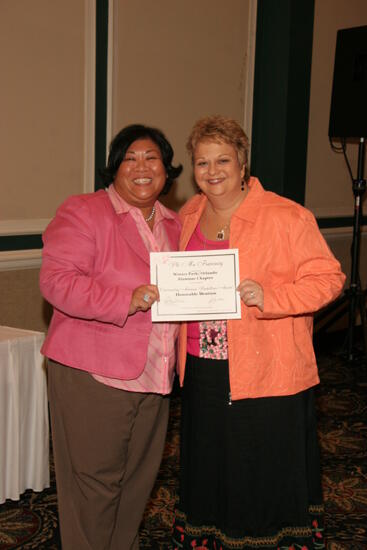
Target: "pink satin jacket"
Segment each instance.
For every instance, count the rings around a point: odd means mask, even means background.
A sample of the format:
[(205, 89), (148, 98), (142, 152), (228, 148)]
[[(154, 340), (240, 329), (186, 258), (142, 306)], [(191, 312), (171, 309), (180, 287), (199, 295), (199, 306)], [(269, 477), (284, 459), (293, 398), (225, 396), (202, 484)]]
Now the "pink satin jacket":
[[(146, 362), (148, 344), (152, 326), (150, 313), (139, 312), (129, 317), (128, 312), (133, 289), (150, 281), (149, 254), (130, 213), (116, 213), (106, 191), (102, 190), (95, 193), (71, 197), (62, 204), (44, 234), (43, 258), (40, 276), (40, 288), (45, 299), (54, 306), (54, 312), (46, 340), (42, 349), (43, 354), (56, 361), (69, 366), (111, 378), (128, 379), (137, 378), (143, 370)], [(180, 230), (180, 223), (177, 215), (160, 204), (164, 219), (159, 223), (164, 223), (173, 250), (177, 250)]]

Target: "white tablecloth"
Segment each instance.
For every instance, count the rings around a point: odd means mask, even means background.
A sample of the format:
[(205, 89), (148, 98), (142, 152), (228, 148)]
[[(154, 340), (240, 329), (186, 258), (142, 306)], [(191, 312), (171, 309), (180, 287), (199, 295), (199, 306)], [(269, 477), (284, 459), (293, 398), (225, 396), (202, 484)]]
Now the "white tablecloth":
[(32, 489), (40, 491), (49, 486), (49, 431), (46, 376), (43, 358), (39, 352), (44, 338), (44, 333), (23, 330), (7, 327), (0, 327), (0, 504), (8, 498), (15, 500), (27, 489)]

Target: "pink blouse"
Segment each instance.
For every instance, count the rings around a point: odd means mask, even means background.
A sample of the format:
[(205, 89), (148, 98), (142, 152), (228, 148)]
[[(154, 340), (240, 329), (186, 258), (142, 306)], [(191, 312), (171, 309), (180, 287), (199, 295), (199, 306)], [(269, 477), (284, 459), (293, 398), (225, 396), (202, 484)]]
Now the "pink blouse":
[[(214, 321), (188, 322), (187, 327), (187, 352), (192, 355), (199, 357), (214, 359), (228, 359), (227, 329), (227, 322), (218, 320)], [(209, 240), (202, 234), (199, 222), (186, 248), (187, 251), (206, 250), (214, 250), (227, 249), (229, 245), (229, 240), (217, 241)]]
[[(96, 380), (116, 388), (135, 392), (169, 394), (172, 389), (176, 357), (175, 350), (175, 345), (178, 332), (178, 323), (154, 323), (149, 342), (146, 366), (142, 373), (137, 379), (125, 380), (109, 378), (98, 375), (93, 375)], [(163, 215), (158, 201), (155, 203), (156, 209), (153, 233), (148, 227), (140, 210), (130, 205), (119, 196), (112, 184), (107, 191), (117, 214), (129, 210), (137, 225), (145, 245), (150, 252), (170, 251), (168, 239), (162, 223)]]

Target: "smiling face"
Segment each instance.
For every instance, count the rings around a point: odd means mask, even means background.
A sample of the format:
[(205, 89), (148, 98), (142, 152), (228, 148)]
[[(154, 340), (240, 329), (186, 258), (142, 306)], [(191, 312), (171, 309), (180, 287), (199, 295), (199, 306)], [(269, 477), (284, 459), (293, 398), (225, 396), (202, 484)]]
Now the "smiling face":
[(194, 163), (194, 174), (195, 180), (200, 189), (208, 198), (213, 200), (224, 199), (230, 201), (235, 199), (241, 192), (241, 181), (244, 177), (245, 167), (240, 165), (236, 149), (233, 146), (223, 142), (201, 141), (196, 146), (193, 157)]
[(145, 138), (134, 141), (127, 150), (124, 158), (119, 167), (113, 182), (116, 190), (123, 199), (130, 204), (139, 208), (144, 212), (153, 206), (164, 186), (166, 181), (166, 171), (164, 166), (160, 149), (158, 145), (149, 138)]

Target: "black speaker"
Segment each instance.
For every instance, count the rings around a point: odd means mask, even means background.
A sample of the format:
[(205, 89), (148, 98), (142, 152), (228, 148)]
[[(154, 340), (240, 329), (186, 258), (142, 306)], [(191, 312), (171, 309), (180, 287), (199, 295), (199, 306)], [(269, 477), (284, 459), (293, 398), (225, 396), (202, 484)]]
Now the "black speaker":
[(329, 136), (342, 138), (353, 137), (359, 138), (367, 136), (367, 26), (351, 28), (337, 31), (337, 37), (331, 105), (329, 127)]

